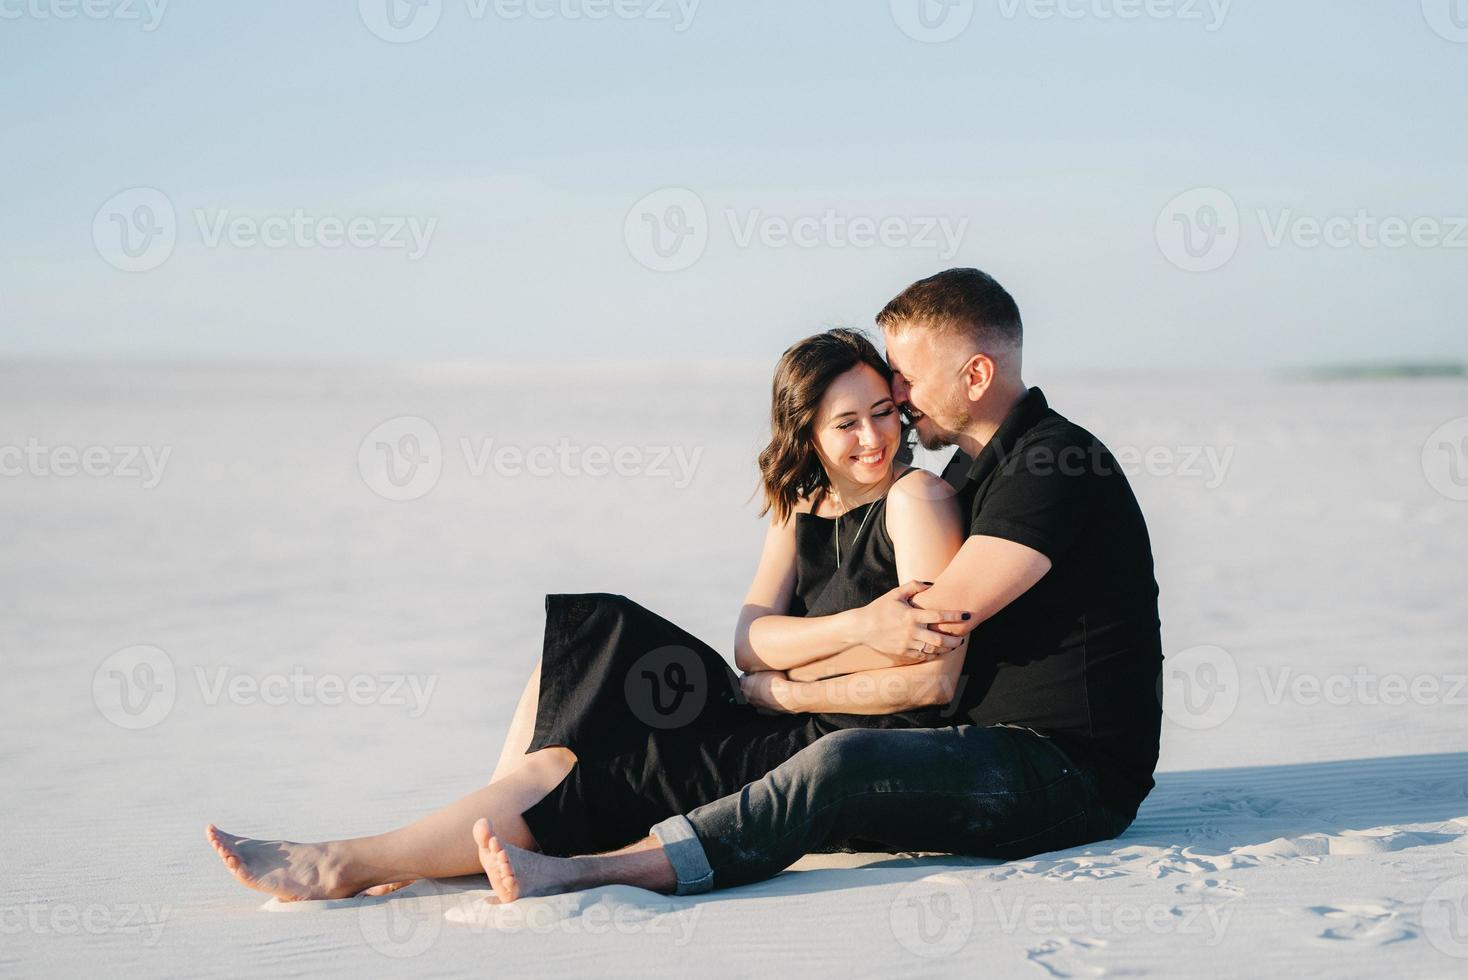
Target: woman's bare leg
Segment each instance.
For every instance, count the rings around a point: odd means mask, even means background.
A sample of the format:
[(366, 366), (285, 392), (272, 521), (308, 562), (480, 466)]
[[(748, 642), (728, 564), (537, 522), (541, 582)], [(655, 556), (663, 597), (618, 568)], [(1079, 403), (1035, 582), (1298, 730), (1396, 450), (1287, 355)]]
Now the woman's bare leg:
[(505, 777), (522, 763), (533, 737), (536, 724), (542, 662), (538, 659), (516, 707), (497, 765), (490, 779), (491, 783)]
[[(537, 715), (542, 660), (538, 659), (518, 702), (502, 747), (498, 762), (489, 782), (493, 783), (511, 774), (523, 764), (528, 749), (533, 738)], [(410, 879), (379, 884), (365, 890), (364, 894), (370, 896), (384, 895), (400, 889), (412, 883), (414, 879)]]
[(243, 883), (285, 901), (350, 897), (375, 887), (425, 877), (449, 877), (483, 872), (477, 846), (469, 831), (481, 816), (492, 820), (498, 837), (531, 851), (538, 847), (521, 814), (555, 788), (575, 764), (575, 755), (565, 748), (547, 748), (524, 757), (514, 772), (407, 826), (372, 837), (308, 844), (277, 840), (266, 841), (237, 837), (209, 825), (205, 834), (230, 871)]

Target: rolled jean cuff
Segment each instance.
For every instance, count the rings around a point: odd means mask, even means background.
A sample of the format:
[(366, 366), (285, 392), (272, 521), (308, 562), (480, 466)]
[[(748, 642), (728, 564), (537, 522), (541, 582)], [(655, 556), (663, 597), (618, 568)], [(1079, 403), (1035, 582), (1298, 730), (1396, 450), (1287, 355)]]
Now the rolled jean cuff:
[(682, 896), (700, 894), (711, 891), (713, 886), (713, 870), (691, 822), (684, 815), (675, 815), (652, 827), (650, 833), (660, 841), (677, 878), (677, 888), (675, 894)]

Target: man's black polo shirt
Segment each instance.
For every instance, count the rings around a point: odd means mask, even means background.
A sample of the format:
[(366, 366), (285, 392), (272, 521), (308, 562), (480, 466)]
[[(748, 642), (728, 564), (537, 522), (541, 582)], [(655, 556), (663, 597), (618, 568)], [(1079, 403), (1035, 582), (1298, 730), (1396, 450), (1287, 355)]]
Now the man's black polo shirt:
[(1050, 409), (1040, 389), (1029, 389), (974, 461), (960, 453), (942, 475), (958, 489), (971, 534), (1006, 538), (1045, 554), (1054, 566), (1034, 587), (973, 631), (966, 665), (968, 678), (958, 704), (976, 725), (1018, 724), (1048, 735), (1077, 759), (1100, 772), (1102, 797), (1109, 807), (1130, 818), (1152, 787), (1158, 753), (1161, 710), (1157, 684), (1162, 662), (1156, 585), (1148, 530), (1127, 478), (1100, 440)]

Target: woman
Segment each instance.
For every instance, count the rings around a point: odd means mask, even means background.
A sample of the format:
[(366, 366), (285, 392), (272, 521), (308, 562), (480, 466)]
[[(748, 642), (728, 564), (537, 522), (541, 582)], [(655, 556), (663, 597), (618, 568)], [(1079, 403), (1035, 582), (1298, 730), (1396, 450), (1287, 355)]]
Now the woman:
[[(813, 336), (786, 351), (773, 383), (772, 438), (759, 460), (769, 525), (763, 554), (737, 625), (734, 658), (746, 677), (736, 681), (719, 654), (681, 629), (618, 595), (548, 596), (544, 654), (522, 696), (490, 784), (410, 825), (375, 837), (310, 844), (241, 838), (208, 826), (206, 837), (241, 882), (287, 901), (385, 893), (416, 879), (482, 872), (471, 826), (488, 816), (502, 841), (552, 854), (597, 853), (630, 843), (658, 821), (739, 790), (827, 733), (850, 727), (925, 727), (949, 724), (944, 715), (966, 652), (965, 642), (941, 631), (964, 614), (919, 610), (906, 601), (945, 568), (964, 540), (953, 493), (936, 476), (894, 462), (903, 436), (886, 363), (860, 332), (838, 329)], [(849, 682), (817, 704), (791, 701), (802, 682), (838, 676)], [(880, 702), (870, 696), (874, 682), (884, 685)]]

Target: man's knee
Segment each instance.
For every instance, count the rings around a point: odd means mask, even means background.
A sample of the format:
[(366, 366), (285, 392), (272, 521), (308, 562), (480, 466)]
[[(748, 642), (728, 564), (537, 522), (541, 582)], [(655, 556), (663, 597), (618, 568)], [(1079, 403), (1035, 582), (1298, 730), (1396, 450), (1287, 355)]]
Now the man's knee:
[(844, 729), (823, 736), (791, 759), (795, 772), (799, 778), (822, 781), (843, 782), (854, 778), (881, 758), (884, 753), (883, 737), (893, 733), (866, 729)]

